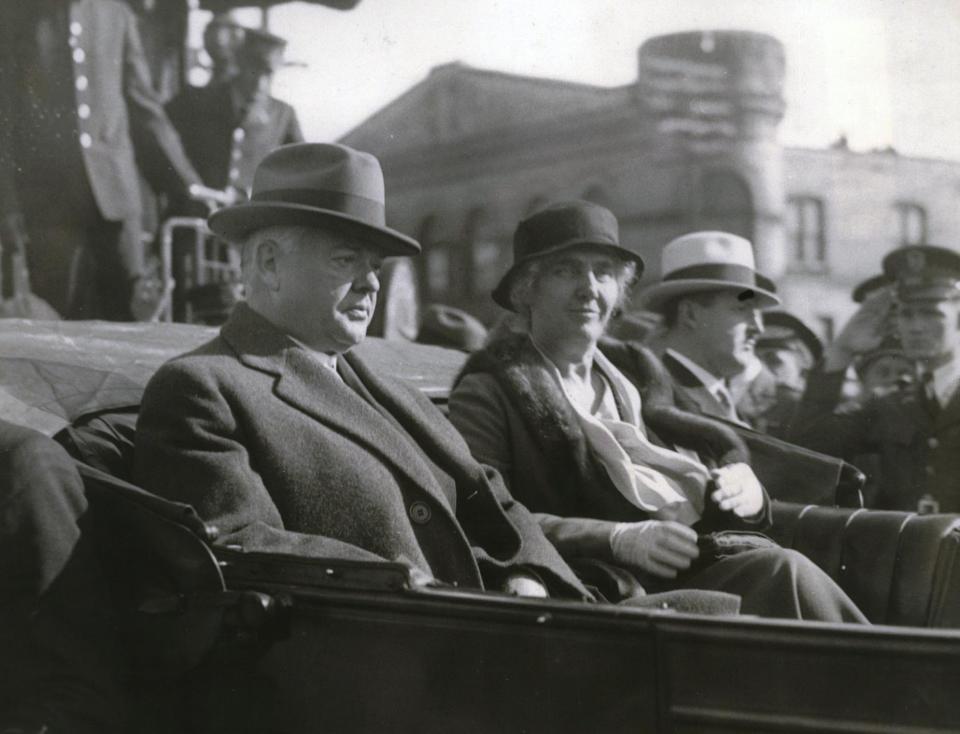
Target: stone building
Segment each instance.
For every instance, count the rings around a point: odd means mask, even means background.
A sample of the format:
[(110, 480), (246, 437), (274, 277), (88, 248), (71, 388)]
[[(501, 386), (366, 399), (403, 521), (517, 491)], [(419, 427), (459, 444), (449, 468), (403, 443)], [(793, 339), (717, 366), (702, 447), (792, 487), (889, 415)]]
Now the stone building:
[(782, 45), (772, 37), (744, 31), (678, 33), (652, 39), (640, 46), (637, 81), (624, 87), (606, 88), (484, 71), (453, 62), (437, 68), (424, 80), (346, 135), (343, 142), (379, 156), (387, 179), (390, 222), (425, 244), (419, 274), (421, 300), (459, 306), (490, 322), (499, 314), (488, 293), (511, 262), (511, 234), (518, 220), (551, 200), (583, 198), (608, 206), (620, 220), (622, 242), (643, 255), (648, 264), (646, 279), (657, 276), (658, 250), (673, 236), (695, 229), (721, 229), (741, 234), (753, 240), (759, 268), (777, 281), (787, 306), (826, 335), (853, 310), (848, 294), (853, 285), (876, 270), (883, 253), (904, 241), (960, 245), (960, 163), (907, 158), (890, 151), (857, 154), (840, 144), (828, 150), (783, 148), (776, 138), (785, 107), (783, 88), (785, 62)]

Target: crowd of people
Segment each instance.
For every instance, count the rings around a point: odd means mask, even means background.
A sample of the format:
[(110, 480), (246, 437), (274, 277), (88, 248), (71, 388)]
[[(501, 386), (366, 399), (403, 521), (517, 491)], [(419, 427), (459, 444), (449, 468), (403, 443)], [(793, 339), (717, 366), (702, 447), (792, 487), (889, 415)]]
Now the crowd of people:
[[(129, 480), (161, 498), (189, 504), (219, 531), (216, 542), (249, 550), (403, 564), (414, 586), (446, 585), (591, 602), (687, 608), (839, 623), (868, 623), (853, 601), (816, 564), (758, 534), (770, 525), (772, 487), (763, 487), (738, 428), (748, 426), (868, 467), (868, 502), (886, 509), (960, 512), (960, 396), (960, 253), (930, 245), (899, 248), (877, 265), (882, 272), (856, 290), (862, 307), (833, 342), (824, 347), (801, 321), (781, 310), (775, 285), (757, 271), (750, 241), (726, 232), (691, 232), (663, 245), (659, 280), (634, 294), (632, 306), (657, 315), (659, 325), (641, 340), (611, 336), (646, 263), (622, 244), (613, 213), (588, 201), (554, 202), (516, 224), (512, 265), (491, 295), (511, 316), (509, 326), (470, 341), (471, 354), (451, 390), (448, 421), (425, 396), (375, 369), (352, 349), (364, 340), (376, 305), (383, 259), (419, 255), (419, 243), (386, 225), (383, 175), (375, 157), (339, 144), (303, 143), (292, 109), (269, 97), (266, 82), (282, 60), (283, 41), (268, 34), (216, 23), (208, 34), (236, 51), (211, 55), (218, 64), (210, 87), (186, 91), (163, 108), (150, 90), (132, 15), (121, 2), (17, 3), (1, 27), (3, 109), (21, 111), (0, 128), (2, 238), (27, 253), (35, 291), (66, 316), (129, 318), (143, 272), (134, 148), (154, 165), (174, 206), (189, 208), (191, 183), (244, 192), (208, 219), (212, 232), (240, 248), (244, 294), (216, 339), (163, 365), (147, 386), (137, 420)], [(1, 613), (2, 679), (17, 684), (0, 698), (8, 731), (121, 731), (122, 651), (116, 649), (94, 556), (83, 543), (87, 504), (71, 458), (58, 443), (0, 422), (0, 465), (9, 479), (0, 488), (0, 580), (6, 592)], [(627, 599), (604, 599), (572, 570), (585, 557), (630, 570), (638, 585)], [(437, 322), (473, 333), (477, 325), (448, 309), (433, 309)], [(853, 367), (863, 386), (858, 394), (845, 394)]]

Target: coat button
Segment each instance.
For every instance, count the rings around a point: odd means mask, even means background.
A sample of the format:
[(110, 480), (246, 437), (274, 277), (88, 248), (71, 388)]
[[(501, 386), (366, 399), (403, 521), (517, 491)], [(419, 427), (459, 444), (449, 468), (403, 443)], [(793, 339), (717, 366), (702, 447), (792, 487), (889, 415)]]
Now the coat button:
[(89, 82), (86, 76), (81, 75), (77, 77), (75, 84), (77, 90), (81, 91), (85, 91), (88, 87)]
[(85, 120), (89, 118), (91, 113), (91, 108), (86, 104), (80, 104), (78, 107), (78, 114), (79, 118)]
[(75, 63), (80, 64), (84, 62), (86, 57), (84, 49), (80, 48), (75, 48), (73, 52), (73, 59)]
[(237, 168), (231, 168), (229, 171), (229, 178), (231, 182), (235, 182), (239, 177), (240, 173)]
[(932, 437), (927, 440), (927, 444), (930, 449), (936, 449), (939, 447), (940, 443), (938, 439), (934, 437)]
[(70, 23), (69, 31), (72, 36), (77, 36), (81, 35), (83, 29), (81, 24), (75, 21)]
[(79, 140), (82, 147), (87, 148), (91, 147), (92, 143), (92, 138), (88, 133), (84, 132), (80, 136)]
[(233, 134), (233, 140), (236, 142), (242, 142), (245, 137), (245, 130), (239, 127), (234, 129)]
[(418, 524), (425, 524), (430, 521), (432, 514), (430, 507), (424, 502), (420, 501), (416, 501), (410, 505), (409, 514), (412, 521)]

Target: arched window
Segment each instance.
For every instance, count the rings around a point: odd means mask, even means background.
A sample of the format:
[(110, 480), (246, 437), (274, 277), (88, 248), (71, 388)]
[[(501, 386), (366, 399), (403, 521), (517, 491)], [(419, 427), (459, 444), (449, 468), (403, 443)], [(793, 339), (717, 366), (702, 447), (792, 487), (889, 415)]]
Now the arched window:
[(817, 268), (823, 267), (827, 260), (825, 229), (825, 208), (821, 199), (808, 196), (789, 197), (787, 205), (786, 228), (792, 262), (802, 266)]
[(503, 244), (494, 218), (485, 209), (473, 209), (468, 216), (465, 232), (469, 250), (469, 279), (471, 292), (476, 296), (487, 295), (496, 286), (505, 269), (503, 258), (506, 249)]
[(723, 170), (715, 170), (704, 173), (700, 178), (694, 202), (694, 224), (697, 229), (712, 229), (724, 231), (739, 235), (753, 240), (754, 212), (751, 190), (744, 178), (735, 172)]
[(439, 224), (436, 215), (428, 215), (423, 221), (419, 229), (419, 241), (423, 249), (424, 276), (428, 299), (432, 301), (443, 300), (451, 289), (451, 249), (448, 243), (441, 241), (439, 234)]
[(902, 202), (895, 205), (897, 212), (899, 228), (899, 246), (920, 245), (927, 243), (927, 212), (923, 207), (917, 204), (908, 202)]

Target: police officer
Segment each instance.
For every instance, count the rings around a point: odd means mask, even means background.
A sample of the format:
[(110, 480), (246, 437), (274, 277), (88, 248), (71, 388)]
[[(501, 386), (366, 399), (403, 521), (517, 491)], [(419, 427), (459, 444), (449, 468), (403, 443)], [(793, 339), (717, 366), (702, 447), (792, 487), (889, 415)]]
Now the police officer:
[[(960, 512), (960, 396), (957, 389), (960, 382), (960, 253), (934, 246), (909, 246), (892, 251), (883, 261), (884, 274), (893, 281), (893, 287), (872, 293), (833, 343), (826, 349), (821, 367), (811, 373), (795, 425), (794, 440), (808, 447), (845, 458), (873, 452), (879, 455), (880, 469), (877, 506), (885, 509)], [(904, 355), (916, 363), (915, 373), (894, 390), (871, 397), (862, 406), (837, 411), (846, 370), (861, 355), (876, 349), (884, 340), (891, 311)]]
[(199, 181), (152, 87), (135, 17), (127, 5), (116, 0), (40, 0), (0, 4), (0, 237), (5, 248), (26, 252), (34, 291), (66, 317), (127, 320), (145, 271), (140, 226), (141, 203), (134, 144), (147, 176), (156, 187), (177, 195)]
[(257, 165), (268, 152), (282, 144), (302, 142), (303, 138), (295, 112), (291, 106), (268, 95), (272, 75), (282, 66), (286, 41), (262, 30), (246, 29), (235, 55), (236, 71), (227, 81), (211, 84), (202, 88), (187, 88), (166, 106), (168, 115), (179, 132), (188, 155), (206, 186), (221, 190), (230, 188), (248, 192)]

